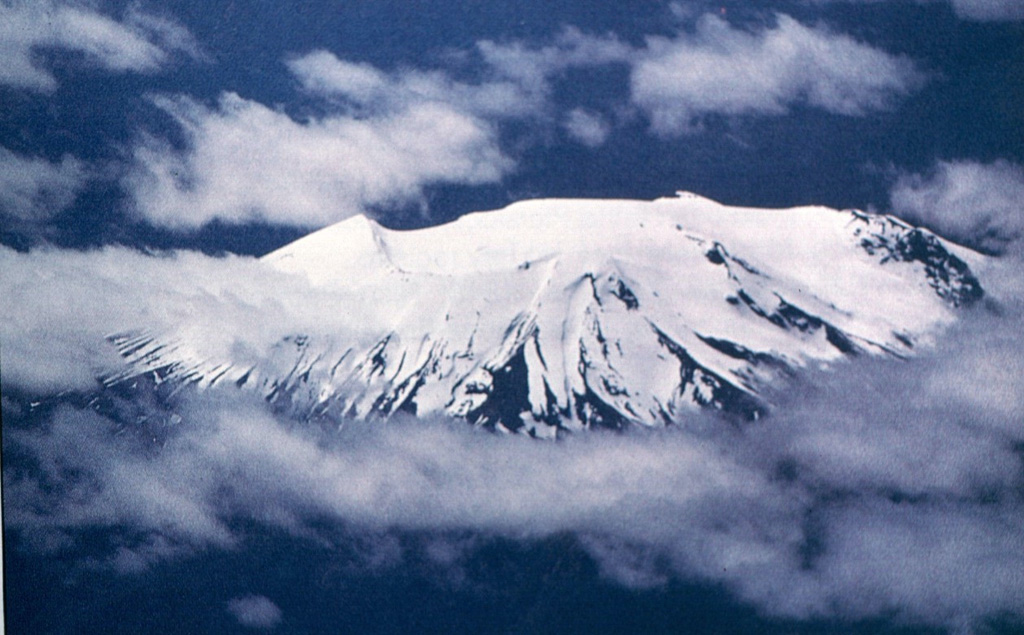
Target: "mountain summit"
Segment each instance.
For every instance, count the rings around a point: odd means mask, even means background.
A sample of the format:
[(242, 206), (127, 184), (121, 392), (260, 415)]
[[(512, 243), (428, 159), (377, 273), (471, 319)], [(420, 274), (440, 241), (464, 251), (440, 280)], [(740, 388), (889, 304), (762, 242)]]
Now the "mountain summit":
[(264, 266), (303, 276), (336, 304), (337, 324), (307, 332), (288, 332), (269, 350), (243, 355), (211, 355), (176, 334), (131, 333), (112, 337), (129, 366), (108, 384), (147, 374), (159, 381), (205, 389), (223, 383), (258, 392), (275, 406), (303, 419), (383, 418), (397, 412), (462, 417), (475, 424), (544, 437), (592, 426), (665, 425), (707, 407), (754, 419), (767, 405), (763, 390), (802, 368), (860, 354), (906, 356), (956, 319), (956, 311), (984, 294), (970, 267), (983, 257), (891, 216), (813, 207), (774, 210), (731, 207), (688, 193), (655, 200), (532, 200), (495, 211), (470, 214), (448, 224), (412, 231), (389, 230), (361, 215), (316, 232), (262, 258)]

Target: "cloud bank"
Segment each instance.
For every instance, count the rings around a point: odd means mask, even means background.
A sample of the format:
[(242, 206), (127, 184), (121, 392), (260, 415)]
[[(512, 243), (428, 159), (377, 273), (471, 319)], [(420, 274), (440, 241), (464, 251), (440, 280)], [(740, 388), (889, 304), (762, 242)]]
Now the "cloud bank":
[[(1024, 602), (1024, 511), (1021, 445), (1024, 441), (1024, 354), (1019, 339), (1024, 317), (1019, 295), (1021, 263), (1001, 260), (983, 281), (999, 311), (971, 310), (940, 347), (909, 361), (859, 359), (806, 378), (767, 419), (738, 429), (712, 417), (692, 418), (669, 430), (582, 434), (554, 444), (475, 431), (459, 422), (409, 420), (346, 425), (340, 430), (321, 430), (278, 419), (259, 401), (228, 387), (196, 395), (182, 393), (173, 413), (116, 397), (102, 413), (66, 401), (43, 409), (31, 427), (26, 398), (4, 398), (5, 446), (29, 463), (5, 464), (5, 522), (29, 547), (43, 553), (74, 553), (84, 529), (125, 534), (104, 557), (107, 565), (128, 573), (207, 548), (230, 548), (246, 541), (235, 527), (257, 523), (313, 538), (330, 522), (376, 531), (466, 532), (528, 540), (569, 532), (577, 536), (609, 579), (631, 586), (655, 586), (676, 577), (718, 584), (768, 614), (804, 619), (892, 616), (907, 622), (967, 628), (992, 615), (1014, 614)], [(89, 374), (118, 364), (101, 336), (128, 323), (162, 325), (202, 312), (202, 323), (249, 320), (241, 346), (269, 346), (284, 328), (303, 329), (339, 308), (320, 295), (313, 304), (295, 278), (266, 278), (251, 258), (214, 259), (188, 253), (156, 258), (118, 249), (95, 252), (3, 252), (3, 313), (4, 392), (54, 393), (96, 387)], [(322, 314), (301, 309), (322, 302)]]
[[(86, 252), (43, 248), (25, 254), (0, 246), (0, 297), (6, 298), (0, 313), (4, 389), (51, 395), (65, 390), (88, 391), (98, 387), (96, 377), (113, 375), (123, 364), (106, 343), (106, 336), (147, 328), (161, 332), (193, 315), (203, 324), (229, 324), (247, 339), (227, 343), (242, 349), (265, 350), (294, 329), (318, 332), (321, 327), (329, 329), (349, 314), (328, 294), (313, 295), (319, 300), (311, 302), (312, 291), (303, 277), (278, 273), (249, 257), (211, 258), (191, 251), (152, 256), (119, 246)], [(189, 338), (204, 338), (201, 330), (185, 334)]]
[(57, 89), (57, 79), (44, 66), (38, 53), (50, 49), (80, 54), (91, 64), (112, 72), (150, 72), (164, 67), (176, 53), (199, 59), (203, 55), (189, 32), (174, 22), (134, 9), (129, 10), (123, 20), (115, 20), (84, 3), (49, 0), (37, 1), (14, 0), (0, 3), (0, 56), (5, 62), (0, 68), (0, 84), (36, 92), (48, 93)]
[(1024, 166), (1003, 160), (987, 164), (971, 161), (939, 161), (928, 174), (904, 174), (899, 176), (890, 193), (891, 206), (894, 212), (915, 222), (926, 225), (941, 234), (991, 252), (1003, 252), (1024, 235)]
[[(894, 612), (910, 622), (960, 624), (1019, 607), (1024, 595), (1024, 545), (1021, 538), (1020, 457), (1013, 445), (1023, 440), (1020, 428), (985, 408), (970, 409), (970, 418), (935, 417), (939, 410), (893, 406), (907, 393), (893, 390), (833, 399), (844, 387), (836, 383), (827, 399), (811, 399), (805, 408), (764, 421), (764, 427), (735, 433), (717, 421), (702, 421), (705, 431), (672, 430), (649, 434), (581, 435), (557, 444), (479, 433), (457, 424), (413, 421), (368, 427), (350, 426), (328, 438), (278, 422), (257, 405), (211, 399), (192, 403), (175, 429), (128, 430), (91, 412), (67, 409), (55, 413), (44, 432), (14, 432), (12, 443), (39, 461), (48, 490), (17, 474), (7, 474), (8, 525), (48, 550), (74, 546), (78, 530), (89, 528), (124, 529), (150, 538), (111, 555), (111, 565), (126, 571), (195, 549), (233, 545), (244, 539), (230, 531), (231, 520), (247, 519), (307, 535), (325, 518), (373, 530), (472, 531), (528, 539), (570, 531), (580, 536), (609, 578), (631, 586), (652, 586), (676, 576), (722, 583), (740, 598), (773, 614), (791, 617), (871, 617)], [(871, 388), (911, 388), (895, 379), (908, 373), (905, 366), (876, 379)], [(155, 432), (164, 438), (159, 449), (145, 442)], [(886, 406), (867, 410), (864, 402), (881, 399)], [(839, 380), (866, 379), (860, 372)]]

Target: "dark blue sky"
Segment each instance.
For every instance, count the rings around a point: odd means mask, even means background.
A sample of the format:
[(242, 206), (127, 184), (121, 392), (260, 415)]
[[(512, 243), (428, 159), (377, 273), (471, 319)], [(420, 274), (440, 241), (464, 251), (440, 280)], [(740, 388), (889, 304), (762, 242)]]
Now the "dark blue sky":
[[(804, 2), (748, 3), (488, 3), (466, 2), (224, 2), (105, 3), (49, 30), (19, 2), (2, 10), (38, 26), (8, 40), (33, 73), (0, 80), (0, 172), (25, 172), (18, 195), (0, 199), (0, 238), (20, 248), (43, 242), (75, 247), (116, 243), (261, 253), (318, 226), (363, 210), (398, 228), (442, 222), (471, 210), (501, 207), (516, 199), (544, 196), (652, 198), (685, 188), (735, 205), (784, 206), (810, 203), (889, 210), (891, 190), (900, 177), (932, 175), (944, 162), (1019, 163), (1024, 157), (1024, 39), (1020, 20), (974, 20), (984, 5), (1010, 19), (1019, 17), (1011, 3)], [(311, 155), (256, 169), (246, 163), (272, 154), (281, 146), (251, 138), (224, 154), (202, 158), (204, 145), (217, 144), (208, 122), (221, 121), (243, 136), (273, 136), (242, 116), (230, 119), (218, 99), (236, 93), (247, 106), (280, 113), (297, 127), (361, 119), (372, 129), (430, 102), (464, 118), (482, 138), (431, 152), (431, 137), (409, 157), (383, 152), (357, 171), (337, 151), (336, 129), (303, 141)], [(326, 50), (341, 64), (362, 64), (393, 81), (372, 103), (353, 105), (351, 95), (311, 91), (287, 62)], [(281, 210), (265, 191), (239, 198), (224, 194), (223, 182), (287, 180), (304, 173), (302, 188), (320, 191), (308, 204), (334, 210), (320, 215)], [(486, 107), (451, 101), (452, 91), (410, 97), (400, 78), (417, 74), (462, 84), (469, 100), (500, 83), (519, 92)], [(103, 19), (124, 50), (75, 34), (89, 16)], [(174, 163), (185, 175), (168, 189), (146, 189), (143, 181)], [(190, 132), (160, 100), (188, 100), (175, 111), (195, 122)], [(41, 3), (53, 24), (76, 5)], [(591, 134), (585, 142), (568, 131), (572, 111)], [(395, 168), (394, 162), (437, 162), (433, 169)], [(392, 182), (367, 185), (370, 174), (394, 171)], [(460, 160), (492, 165), (491, 174), (476, 174)], [(642, 69), (658, 64), (669, 73), (653, 78)], [(342, 143), (359, 155), (361, 142), (346, 136)], [(656, 121), (666, 111), (676, 120), (667, 128)], [(841, 95), (817, 96), (827, 86)], [(442, 125), (430, 134), (447, 136)]]

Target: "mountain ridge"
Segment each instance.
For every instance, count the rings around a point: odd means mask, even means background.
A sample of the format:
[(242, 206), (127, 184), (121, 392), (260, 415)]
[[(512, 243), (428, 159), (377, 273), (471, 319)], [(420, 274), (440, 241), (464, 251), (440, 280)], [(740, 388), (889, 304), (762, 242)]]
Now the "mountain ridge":
[(444, 225), (413, 231), (388, 230), (365, 216), (354, 217), (300, 239), (260, 259), (267, 267), (304, 277), (312, 288), (337, 298), (338, 314), (318, 332), (294, 333), (284, 324), (279, 342), (252, 362), (214, 356), (171, 334), (138, 331), (111, 337), (128, 364), (124, 372), (104, 380), (109, 386), (147, 373), (162, 382), (202, 389), (231, 384), (261, 394), (270, 404), (301, 419), (387, 418), (397, 412), (454, 416), (482, 426), (545, 437), (596, 426), (667, 425), (706, 407), (755, 419), (770, 405), (762, 393), (805, 366), (827, 364), (857, 354), (908, 356), (955, 320), (958, 309), (976, 303), (985, 293), (972, 270), (984, 257), (890, 216), (812, 206), (775, 210), (731, 207), (688, 193), (653, 201), (546, 199), (516, 203), (502, 210), (474, 213)]

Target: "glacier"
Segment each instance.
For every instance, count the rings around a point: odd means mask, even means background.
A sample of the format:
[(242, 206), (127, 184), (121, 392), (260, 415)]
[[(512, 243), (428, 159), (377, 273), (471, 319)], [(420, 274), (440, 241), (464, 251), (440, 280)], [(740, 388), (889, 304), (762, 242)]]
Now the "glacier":
[(294, 275), (310, 288), (309, 304), (331, 318), (299, 332), (280, 324), (281, 335), (267, 351), (231, 346), (236, 334), (198, 323), (156, 333), (145, 326), (109, 337), (126, 361), (123, 371), (102, 378), (108, 387), (146, 378), (172, 390), (221, 388), (255, 391), (276, 409), (299, 419), (340, 423), (350, 419), (387, 418), (401, 412), (462, 418), (477, 426), (547, 438), (590, 427), (663, 426), (683, 421), (687, 414), (710, 408), (743, 419), (756, 419), (772, 406), (772, 394), (803, 368), (828, 366), (852, 355), (908, 356), (927, 346), (985, 293), (974, 271), (984, 269), (986, 257), (891, 216), (813, 206), (774, 210), (727, 206), (688, 192), (651, 201), (540, 199), (515, 203), (501, 210), (472, 213), (446, 224), (415, 230), (392, 230), (361, 214), (315, 232), (261, 258), (261, 267)]

